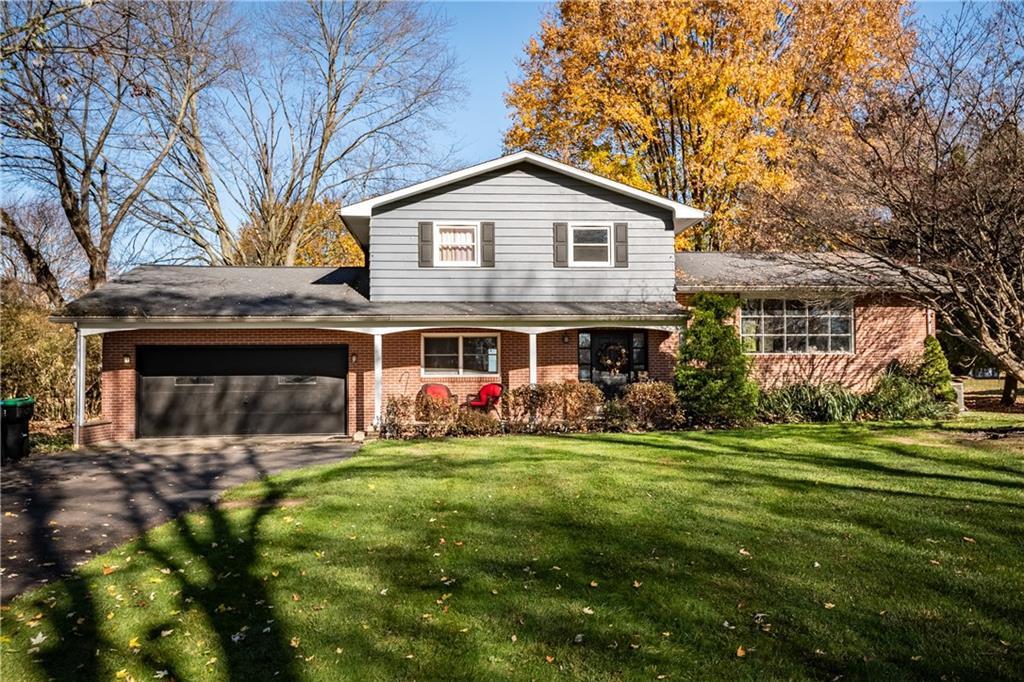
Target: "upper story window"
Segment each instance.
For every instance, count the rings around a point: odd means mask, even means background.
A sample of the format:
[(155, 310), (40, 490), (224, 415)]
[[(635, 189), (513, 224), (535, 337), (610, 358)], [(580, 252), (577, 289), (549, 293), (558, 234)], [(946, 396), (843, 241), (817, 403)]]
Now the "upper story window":
[(447, 375), (494, 375), (499, 373), (499, 337), (495, 335), (471, 334), (424, 334), (422, 338), (422, 353), (421, 372), (424, 376)]
[(790, 299), (746, 299), (741, 307), (741, 337), (744, 350), (751, 353), (848, 353), (853, 351), (853, 310), (851, 304), (845, 301), (805, 301)]
[(607, 267), (612, 265), (612, 250), (611, 246), (612, 236), (612, 226), (608, 224), (580, 224), (569, 225), (569, 251), (568, 266), (573, 267)]
[(479, 223), (434, 223), (434, 264), (438, 266), (480, 266), (479, 232)]

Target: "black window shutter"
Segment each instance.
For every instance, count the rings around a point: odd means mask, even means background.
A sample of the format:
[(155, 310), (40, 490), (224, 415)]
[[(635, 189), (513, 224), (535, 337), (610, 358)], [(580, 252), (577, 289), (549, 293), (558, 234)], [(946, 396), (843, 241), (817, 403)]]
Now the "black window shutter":
[(481, 267), (494, 267), (495, 259), (495, 239), (494, 232), (495, 222), (481, 222)]
[(553, 263), (554, 267), (567, 267), (568, 263), (568, 223), (564, 222), (555, 222), (553, 225)]
[(628, 223), (614, 223), (614, 267), (628, 267)]
[(433, 222), (418, 222), (418, 263), (419, 267), (433, 267)]

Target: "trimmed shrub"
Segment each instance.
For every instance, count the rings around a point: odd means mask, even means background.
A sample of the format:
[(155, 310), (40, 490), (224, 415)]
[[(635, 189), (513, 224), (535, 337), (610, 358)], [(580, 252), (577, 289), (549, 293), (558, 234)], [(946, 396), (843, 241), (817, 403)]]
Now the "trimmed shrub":
[(917, 376), (919, 383), (927, 389), (936, 400), (944, 402), (953, 402), (957, 399), (952, 384), (952, 375), (944, 352), (938, 340), (933, 336), (928, 336), (925, 340), (925, 345), (921, 364), (918, 369)]
[(786, 385), (769, 391), (761, 392), (758, 399), (758, 416), (762, 421), (773, 422), (832, 422), (851, 421), (856, 419), (862, 403), (862, 397), (837, 383), (824, 383), (803, 382)]
[(484, 412), (474, 409), (465, 409), (458, 412), (453, 429), (453, 435), (464, 436), (481, 436), (501, 434), (502, 426), (499, 420)]
[(636, 428), (632, 413), (622, 400), (613, 399), (604, 403), (602, 410), (602, 414), (604, 425), (606, 430), (616, 432), (625, 432), (632, 431)]
[(506, 430), (513, 433), (532, 432), (542, 433), (564, 431), (584, 431), (589, 429), (603, 399), (602, 391), (592, 384), (573, 382), (547, 382), (517, 387), (506, 392), (501, 401), (501, 408)]
[(595, 419), (604, 400), (604, 396), (600, 389), (592, 383), (574, 382), (567, 382), (562, 384), (563, 416), (565, 430), (580, 432), (591, 430), (595, 424)]
[(453, 431), (459, 411), (458, 406), (455, 401), (443, 398), (437, 398), (420, 392), (415, 401), (416, 406), (417, 428), (419, 435), (430, 438), (447, 436)]
[(685, 421), (673, 386), (665, 382), (647, 381), (628, 385), (623, 394), (621, 401), (630, 414), (633, 428), (644, 430), (659, 430), (676, 428)]
[(689, 424), (704, 426), (728, 425), (747, 421), (753, 416), (757, 402), (758, 387), (748, 379), (749, 364), (736, 329), (728, 320), (736, 311), (740, 302), (736, 296), (700, 293), (694, 297), (693, 314), (689, 327), (684, 331), (676, 368), (676, 390)]
[(411, 437), (415, 432), (415, 400), (408, 396), (389, 396), (385, 404), (380, 425), (380, 437), (387, 439), (401, 439)]
[(907, 374), (904, 367), (897, 365), (886, 371), (870, 392), (863, 397), (860, 413), (860, 417), (879, 420), (897, 420), (942, 418), (951, 415), (951, 405), (937, 401), (929, 389)]

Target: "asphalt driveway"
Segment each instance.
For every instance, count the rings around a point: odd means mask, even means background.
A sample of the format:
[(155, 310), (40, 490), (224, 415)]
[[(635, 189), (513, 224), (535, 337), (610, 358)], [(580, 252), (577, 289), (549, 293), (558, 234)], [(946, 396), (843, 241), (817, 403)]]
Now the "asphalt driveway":
[(55, 455), (30, 457), (14, 466), (5, 466), (0, 479), (0, 505), (2, 509), (0, 559), (0, 597), (4, 603), (30, 587), (64, 576), (96, 555), (128, 540), (188, 510), (212, 503), (229, 487), (285, 470), (350, 458), (359, 446), (347, 440), (318, 438), (250, 437), (148, 440), (115, 447)]

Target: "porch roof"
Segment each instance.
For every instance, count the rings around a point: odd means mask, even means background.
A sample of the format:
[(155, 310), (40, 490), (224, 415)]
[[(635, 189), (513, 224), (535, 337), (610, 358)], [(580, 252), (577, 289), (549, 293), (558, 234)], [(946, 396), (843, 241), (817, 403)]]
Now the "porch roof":
[(681, 316), (684, 310), (674, 301), (638, 302), (370, 302), (366, 295), (368, 280), (366, 268), (155, 266), (143, 266), (131, 270), (67, 305), (53, 320), (66, 323), (110, 320), (158, 322), (216, 321), (353, 322), (380, 322), (481, 321), (515, 318), (520, 320), (651, 319), (664, 320)]

